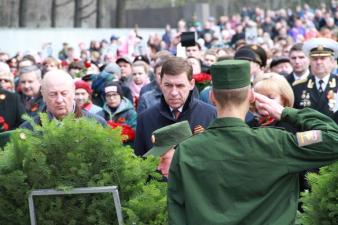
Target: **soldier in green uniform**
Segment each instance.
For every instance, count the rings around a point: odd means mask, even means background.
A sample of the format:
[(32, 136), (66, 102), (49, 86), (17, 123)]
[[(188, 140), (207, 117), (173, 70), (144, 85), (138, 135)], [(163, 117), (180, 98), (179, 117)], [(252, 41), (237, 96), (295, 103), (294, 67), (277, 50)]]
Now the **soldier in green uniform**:
[[(252, 91), (250, 87), (250, 66), (248, 62), (240, 60), (227, 60), (214, 64), (211, 68), (213, 87), (211, 97), (216, 106), (218, 117), (203, 133), (195, 135), (179, 144), (174, 155), (169, 172), (168, 191), (169, 225), (287, 225), (294, 224), (297, 208), (299, 190), (298, 183), (298, 173), (306, 169), (323, 166), (335, 162), (338, 158), (338, 127), (332, 119), (309, 108), (299, 110), (282, 106), (273, 100)], [(286, 131), (274, 128), (249, 128), (244, 119), (250, 105), (254, 100), (260, 113), (276, 119), (294, 124), (300, 132), (293, 134)]]

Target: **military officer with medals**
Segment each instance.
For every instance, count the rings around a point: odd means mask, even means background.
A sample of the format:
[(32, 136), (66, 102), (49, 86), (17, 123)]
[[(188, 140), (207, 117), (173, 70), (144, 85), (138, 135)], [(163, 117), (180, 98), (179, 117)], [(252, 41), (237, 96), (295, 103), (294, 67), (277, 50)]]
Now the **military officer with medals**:
[(310, 76), (304, 79), (293, 82), (293, 89), (295, 96), (295, 102), (294, 107), (299, 109), (309, 107), (314, 109), (334, 119), (337, 124), (338, 122), (338, 117), (336, 96), (338, 95), (338, 77), (331, 73), (334, 66), (335, 59), (338, 55), (338, 43), (332, 39), (322, 38), (315, 38), (304, 43), (303, 50), (310, 59), (310, 69), (311, 71)]

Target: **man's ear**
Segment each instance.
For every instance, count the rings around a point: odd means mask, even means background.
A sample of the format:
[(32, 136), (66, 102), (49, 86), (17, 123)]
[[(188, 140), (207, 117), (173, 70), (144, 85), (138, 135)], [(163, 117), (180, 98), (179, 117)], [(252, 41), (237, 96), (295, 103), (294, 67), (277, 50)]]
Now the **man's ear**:
[(209, 93), (209, 98), (211, 102), (215, 107), (216, 104), (216, 100), (214, 95), (214, 91), (211, 89)]
[(191, 87), (191, 89), (189, 90), (193, 90), (195, 86), (195, 79), (191, 79), (190, 83)]
[(250, 103), (254, 103), (255, 101), (255, 93), (253, 88), (250, 88), (248, 92), (248, 96), (249, 100)]

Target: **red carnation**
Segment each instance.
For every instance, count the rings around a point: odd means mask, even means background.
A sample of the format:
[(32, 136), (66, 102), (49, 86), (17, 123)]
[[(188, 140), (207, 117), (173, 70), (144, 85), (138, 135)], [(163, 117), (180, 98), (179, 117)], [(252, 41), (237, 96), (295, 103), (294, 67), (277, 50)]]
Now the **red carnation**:
[(124, 136), (123, 141), (123, 142), (130, 141), (134, 140), (135, 138), (135, 133), (134, 129), (129, 126), (125, 124), (118, 123), (111, 120), (107, 122), (108, 125), (113, 128), (120, 127), (122, 128), (121, 133), (122, 136)]
[(62, 68), (67, 68), (69, 65), (70, 64), (66, 61), (62, 61), (61, 64)]
[(201, 73), (197, 74), (194, 74), (193, 77), (197, 83), (209, 83), (211, 80), (211, 75), (206, 73)]
[(3, 132), (9, 130), (9, 126), (5, 121), (4, 117), (0, 116), (0, 125), (1, 127), (0, 132)]
[(9, 127), (7, 123), (4, 123), (2, 129), (4, 131), (8, 131)]
[(204, 73), (200, 73), (198, 74), (194, 74), (193, 77), (194, 81), (195, 79), (195, 84), (199, 91), (200, 93), (206, 86), (210, 85), (211, 81), (211, 79), (212, 79), (210, 74)]
[(38, 110), (39, 108), (39, 104), (37, 103), (35, 104), (31, 107), (31, 112), (34, 112)]
[(85, 68), (90, 68), (91, 66), (91, 62), (88, 60), (87, 59), (84, 63)]
[(123, 117), (121, 117), (117, 119), (117, 122), (120, 123), (125, 123), (126, 121), (127, 120)]

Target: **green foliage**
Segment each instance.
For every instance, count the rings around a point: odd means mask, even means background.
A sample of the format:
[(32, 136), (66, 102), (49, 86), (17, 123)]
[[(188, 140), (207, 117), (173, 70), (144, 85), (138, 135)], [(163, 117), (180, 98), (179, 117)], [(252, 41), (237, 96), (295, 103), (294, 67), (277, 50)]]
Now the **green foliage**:
[[(42, 126), (34, 125), (34, 131), (20, 129), (13, 133), (11, 141), (0, 154), (0, 224), (24, 225), (29, 224), (28, 195), (32, 189), (54, 188), (64, 190), (79, 187), (109, 186), (114, 185), (118, 186), (124, 217), (125, 224), (166, 224), (167, 217), (166, 212), (166, 184), (155, 180), (148, 182), (149, 176), (157, 178), (160, 176), (154, 170), (158, 162), (154, 157), (142, 159), (134, 155), (131, 148), (123, 146), (119, 129), (103, 128), (94, 121), (85, 118), (75, 119), (73, 115), (66, 117), (62, 122), (55, 120), (49, 121), (46, 114), (41, 114)], [(100, 225), (117, 224), (117, 220), (112, 194), (87, 194), (85, 195), (50, 196), (34, 197), (38, 224), (51, 225), (56, 224), (96, 224)]]
[(334, 225), (338, 224), (338, 163), (330, 165), (320, 169), (320, 174), (310, 173), (307, 178), (313, 191), (303, 193), (302, 197), (303, 207), (305, 212), (301, 216), (301, 223), (304, 225)]

